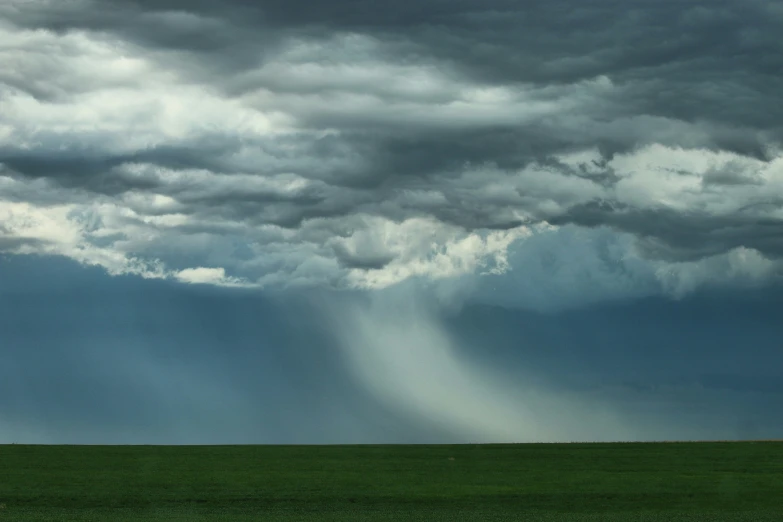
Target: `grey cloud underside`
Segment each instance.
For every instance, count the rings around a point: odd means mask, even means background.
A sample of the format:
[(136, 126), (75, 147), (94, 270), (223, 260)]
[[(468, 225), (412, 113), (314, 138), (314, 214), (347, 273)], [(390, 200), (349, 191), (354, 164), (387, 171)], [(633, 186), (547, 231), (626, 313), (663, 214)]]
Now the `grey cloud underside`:
[[(254, 48), (253, 55), (262, 60), (271, 53), (269, 47), (254, 46), (294, 35), (325, 36), (340, 31), (364, 33), (399, 44), (392, 58), (402, 61), (441, 59), (465, 73), (473, 73), (483, 81), (507, 82), (568, 83), (605, 74), (615, 75), (643, 89), (645, 80), (660, 88), (637, 98), (680, 118), (686, 110), (691, 117), (701, 117), (705, 108), (689, 104), (689, 95), (715, 104), (709, 112), (726, 115), (733, 124), (739, 118), (757, 127), (761, 121), (770, 127), (780, 126), (779, 108), (740, 107), (750, 94), (754, 103), (760, 93), (775, 96), (783, 61), (776, 32), (783, 16), (773, 1), (685, 0), (675, 2), (599, 0), (588, 5), (567, 0), (545, 1), (456, 1), (396, 2), (385, 6), (361, 0), (323, 3), (316, 0), (267, 2), (227, 1), (220, 4), (174, 0), (152, 1), (122, 0), (90, 3), (94, 9), (69, 11), (65, 6), (48, 13), (21, 13), (14, 18), (18, 23), (66, 31), (74, 27), (115, 31), (150, 47), (167, 47), (203, 53), (208, 58), (220, 53), (228, 54), (219, 66), (228, 67), (244, 44)], [(238, 54), (237, 67), (246, 68), (243, 52)], [(731, 95), (737, 95), (736, 104), (724, 104)]]
[[(728, 217), (717, 217), (701, 212), (680, 213), (666, 209), (641, 211), (633, 208), (617, 208), (607, 204), (596, 203), (574, 207), (566, 214), (550, 220), (552, 224), (574, 224), (591, 227), (606, 226), (634, 234), (641, 239), (639, 246), (648, 257), (673, 261), (686, 261), (714, 255), (739, 247), (752, 248), (776, 258), (783, 257), (783, 222), (775, 219), (761, 219), (755, 216), (739, 214)], [(783, 202), (774, 202), (774, 206), (779, 209)]]
[[(294, 130), (282, 136), (262, 137), (227, 132), (202, 134), (117, 152), (92, 135), (75, 144), (67, 133), (51, 132), (26, 149), (9, 144), (0, 149), (0, 162), (17, 177), (47, 180), (58, 186), (114, 198), (129, 192), (164, 195), (176, 199), (178, 213), (201, 218), (198, 224), (182, 225), (189, 232), (214, 230), (231, 223), (250, 227), (269, 224), (295, 230), (318, 218), (347, 220), (332, 227), (351, 230), (354, 213), (383, 216), (396, 221), (423, 215), (468, 229), (506, 229), (537, 222), (612, 227), (639, 236), (645, 253), (669, 259), (692, 259), (744, 246), (775, 258), (783, 257), (780, 193), (748, 199), (747, 206), (717, 215), (708, 209), (638, 208), (615, 192), (622, 177), (609, 163), (612, 159), (652, 144), (730, 152), (760, 161), (751, 169), (717, 167), (703, 176), (702, 190), (763, 186), (756, 171), (775, 160), (783, 142), (783, 45), (779, 37), (783, 14), (775, 2), (726, 0), (661, 2), (644, 0), (579, 2), (445, 1), (403, 2), (316, 1), (214, 2), (124, 0), (23, 7), (3, 13), (18, 27), (45, 28), (64, 34), (76, 29), (131, 43), (139, 54), (174, 72), (186, 83), (204, 85), (224, 98), (260, 111), (279, 111), (291, 117)], [(389, 78), (297, 72), (295, 65), (375, 64), (424, 68), (445, 81), (431, 88), (396, 86)], [(67, 82), (67, 70), (50, 86), (43, 80), (48, 68), (32, 68), (20, 77), (0, 80), (41, 100), (66, 101), (96, 86)], [(508, 112), (448, 113), (465, 96), (460, 87), (500, 88), (510, 94)], [(341, 267), (371, 269), (386, 266), (394, 256), (386, 252), (353, 253), (328, 245)], [(295, 189), (242, 189), (238, 176), (300, 176), (309, 184)], [(541, 186), (519, 183), (500, 194), (476, 190), (491, 179), (500, 182), (531, 165), (540, 170)], [(219, 176), (208, 180), (173, 180), (161, 171), (203, 170)], [(562, 155), (597, 148), (600, 158), (579, 166), (564, 164)], [(559, 187), (563, 180), (578, 179), (596, 195), (580, 198)], [(291, 51), (295, 42), (313, 43), (304, 55)], [(350, 35), (366, 38), (357, 44)]]
[(3, 231), (2, 227), (0, 227), (0, 250), (5, 251), (14, 251), (24, 246), (39, 246), (42, 242), (35, 238), (13, 237), (2, 237)]

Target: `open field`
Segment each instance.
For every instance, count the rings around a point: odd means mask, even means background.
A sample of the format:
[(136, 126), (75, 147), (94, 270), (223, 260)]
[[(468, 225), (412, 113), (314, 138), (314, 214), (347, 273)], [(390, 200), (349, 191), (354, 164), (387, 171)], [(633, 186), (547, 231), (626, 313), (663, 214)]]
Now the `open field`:
[(26, 521), (37, 520), (340, 520), (529, 520), (534, 521), (783, 520), (783, 442), (722, 442), (718, 443), (560, 444), (431, 446), (42, 446), (0, 445), (0, 520)]

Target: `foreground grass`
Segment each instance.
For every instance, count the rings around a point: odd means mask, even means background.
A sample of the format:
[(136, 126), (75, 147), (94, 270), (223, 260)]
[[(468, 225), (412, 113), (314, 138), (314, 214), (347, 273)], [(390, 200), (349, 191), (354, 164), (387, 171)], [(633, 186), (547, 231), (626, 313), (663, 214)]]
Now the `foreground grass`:
[(0, 520), (190, 520), (532, 520), (616, 521), (783, 520), (783, 442), (736, 442), (728, 443), (485, 445), (447, 446), (206, 446), (165, 447), (157, 446), (0, 446)]

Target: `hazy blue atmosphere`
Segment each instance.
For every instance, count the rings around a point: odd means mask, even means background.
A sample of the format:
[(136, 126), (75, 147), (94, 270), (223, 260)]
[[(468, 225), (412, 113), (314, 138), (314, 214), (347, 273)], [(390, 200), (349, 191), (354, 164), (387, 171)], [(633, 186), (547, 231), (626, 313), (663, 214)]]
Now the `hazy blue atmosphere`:
[(783, 18), (781, 2), (759, 0), (585, 1), (428, 0), (386, 3), (353, 1), (12, 0), (0, 3), (0, 443), (384, 443), (783, 438)]

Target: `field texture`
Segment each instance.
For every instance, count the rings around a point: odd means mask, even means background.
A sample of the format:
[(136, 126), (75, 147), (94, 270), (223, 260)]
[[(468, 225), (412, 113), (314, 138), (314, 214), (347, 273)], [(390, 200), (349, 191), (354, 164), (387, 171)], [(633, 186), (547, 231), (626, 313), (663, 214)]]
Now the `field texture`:
[(459, 446), (262, 446), (161, 447), (157, 446), (0, 446), (0, 520), (161, 520), (333, 520), (337, 521), (382, 520), (680, 521), (716, 520), (783, 521), (783, 442), (729, 442), (725, 443), (469, 445)]

